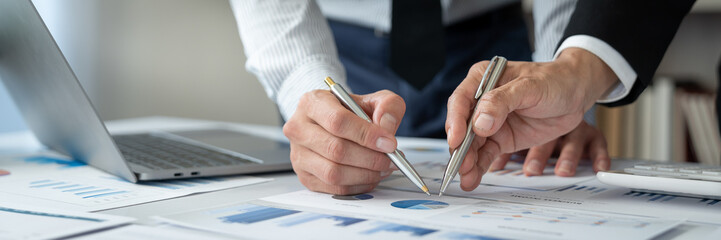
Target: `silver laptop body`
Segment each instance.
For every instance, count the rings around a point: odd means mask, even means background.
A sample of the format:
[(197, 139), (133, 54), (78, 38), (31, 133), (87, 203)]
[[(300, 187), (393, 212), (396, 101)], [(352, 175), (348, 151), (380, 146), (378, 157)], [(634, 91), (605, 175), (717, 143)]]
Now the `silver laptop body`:
[[(291, 169), (289, 158), (289, 148), (286, 143), (223, 129), (212, 129), (178, 132), (159, 132), (111, 137), (53, 38), (30, 0), (0, 0), (0, 78), (17, 105), (28, 125), (40, 141), (50, 148), (132, 182), (140, 180), (154, 180), (276, 171)], [(168, 161), (158, 165), (156, 161)]]

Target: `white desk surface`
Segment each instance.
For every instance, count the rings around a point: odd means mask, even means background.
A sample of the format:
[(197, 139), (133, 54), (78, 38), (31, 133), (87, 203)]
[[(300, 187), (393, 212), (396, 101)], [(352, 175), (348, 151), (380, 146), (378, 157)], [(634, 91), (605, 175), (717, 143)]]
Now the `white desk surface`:
[[(269, 182), (247, 186), (171, 199), (103, 211), (99, 213), (127, 216), (137, 218), (136, 224), (152, 225), (156, 222), (151, 218), (155, 216), (225, 205), (252, 200), (264, 197), (305, 189), (292, 171), (254, 175), (261, 177), (272, 178), (275, 180)], [(285, 139), (279, 127), (231, 123), (164, 117), (149, 117), (108, 122), (107, 126), (110, 132), (115, 133), (139, 131), (150, 129), (168, 130), (183, 129), (216, 125), (220, 124), (251, 133), (278, 139)], [(41, 145), (34, 138), (30, 132), (19, 132), (17, 133), (0, 134), (0, 155), (9, 155), (31, 151), (37, 151)], [(715, 226), (696, 224), (683, 224), (656, 239), (707, 239), (721, 236), (721, 229)], [(624, 164), (613, 164), (617, 167)]]

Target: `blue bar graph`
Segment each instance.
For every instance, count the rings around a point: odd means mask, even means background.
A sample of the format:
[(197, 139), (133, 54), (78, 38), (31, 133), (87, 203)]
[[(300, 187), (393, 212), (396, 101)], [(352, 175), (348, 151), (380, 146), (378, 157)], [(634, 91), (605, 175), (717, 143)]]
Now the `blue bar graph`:
[(75, 195), (81, 195), (79, 196), (86, 195), (96, 193), (111, 191), (113, 190), (111, 189), (101, 189), (97, 190), (94, 190), (82, 192), (75, 193)]
[(228, 216), (218, 218), (229, 223), (237, 223), (250, 224), (263, 221), (285, 216), (301, 212), (300, 211), (292, 210), (261, 206), (254, 206), (256, 207), (250, 207), (247, 212)]
[(662, 202), (664, 202), (672, 200), (676, 198), (676, 196), (671, 195), (662, 200)]
[(651, 201), (656, 201), (663, 198), (667, 196), (668, 195), (663, 194), (656, 196), (648, 200)]
[(76, 188), (72, 189), (64, 190), (61, 192), (74, 192), (86, 190), (97, 188), (97, 187), (92, 186), (89, 186), (85, 187)]
[(30, 184), (36, 184), (50, 182), (52, 181), (50, 180), (45, 179), (47, 180), (42, 180), (30, 182)]
[(699, 203), (706, 203), (708, 205), (714, 205), (719, 202), (721, 201), (721, 200), (712, 199), (708, 199), (704, 198), (699, 201)]
[(572, 185), (558, 190), (556, 191), (560, 192), (576, 187), (576, 185)]
[(32, 215), (48, 217), (62, 218), (86, 221), (97, 222), (103, 222), (106, 220), (85, 217), (73, 216), (68, 215), (56, 214), (41, 212), (26, 210), (17, 209), (2, 207), (0, 207), (0, 211), (14, 213), (19, 214)]
[(107, 196), (119, 194), (126, 193), (129, 191), (114, 191), (116, 192), (105, 193), (93, 195), (82, 197), (85, 198), (94, 198)]
[(81, 186), (78, 184), (70, 184), (72, 185), (68, 185), (55, 187), (52, 189), (64, 189), (74, 187)]
[(304, 223), (306, 223), (321, 219), (329, 219), (338, 222), (335, 226), (343, 227), (347, 226), (364, 221), (365, 219), (354, 218), (348, 217), (336, 216), (324, 214), (310, 213), (305, 213), (301, 215), (280, 222), (279, 226), (284, 227), (290, 227)]
[(491, 237), (485, 236), (472, 234), (456, 232), (451, 232), (441, 235), (440, 237), (444, 239), (453, 240), (498, 240), (502, 238), (500, 238)]
[(396, 232), (394, 233), (406, 232), (411, 233), (412, 236), (416, 236), (421, 237), (435, 232), (439, 230), (437, 230), (404, 225), (392, 223), (380, 222), (379, 223), (380, 226), (360, 233), (366, 235), (371, 235), (378, 232)]
[(96, 199), (104, 197), (115, 196), (114, 199), (120, 199), (116, 196), (123, 194), (131, 192), (130, 191), (119, 189), (99, 187), (65, 181), (61, 181), (45, 179), (43, 180), (33, 181), (29, 182), (28, 188), (39, 190), (38, 194), (43, 194), (49, 191), (53, 191), (56, 193), (64, 193), (77, 198), (78, 200), (83, 199)]
[(51, 183), (36, 185), (29, 186), (32, 188), (40, 188), (44, 187), (55, 186), (65, 184), (65, 182), (53, 182)]

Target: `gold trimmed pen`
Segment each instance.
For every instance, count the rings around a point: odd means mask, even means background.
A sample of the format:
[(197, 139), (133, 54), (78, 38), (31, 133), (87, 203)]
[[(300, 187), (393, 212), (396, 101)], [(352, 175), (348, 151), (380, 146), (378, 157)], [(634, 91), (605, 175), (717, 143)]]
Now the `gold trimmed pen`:
[[(469, 119), (464, 139), (460, 146), (454, 150), (445, 171), (439, 193), (441, 197), (453, 179), (458, 173), (460, 167), (475, 136), (475, 134), (472, 130), (472, 115), (471, 115), (471, 119)], [(504, 69), (507, 61), (504, 57), (494, 56), (483, 75), (480, 83), (474, 98), (477, 100), (483, 95), (494, 88)], [(477, 102), (472, 113), (473, 114), (480, 101)]]
[[(430, 196), (428, 188), (419, 175), (406, 158), (402, 155), (398, 149), (391, 153), (386, 153), (391, 160), (408, 179), (425, 193)], [(329, 87), (331, 91), (344, 105), (358, 116), (369, 122), (372, 122), (368, 116), (356, 102), (351, 97), (343, 87), (339, 84), (334, 82), (330, 77), (326, 77), (325, 82)]]

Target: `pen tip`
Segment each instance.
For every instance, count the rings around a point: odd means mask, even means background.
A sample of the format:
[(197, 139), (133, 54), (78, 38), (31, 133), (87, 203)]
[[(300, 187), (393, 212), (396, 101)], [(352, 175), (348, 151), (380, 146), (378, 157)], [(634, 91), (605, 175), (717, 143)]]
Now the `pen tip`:
[(430, 196), (429, 190), (428, 190), (427, 186), (423, 185), (425, 186), (422, 186), (421, 190), (422, 188), (422, 192), (423, 191), (428, 195)]
[(326, 84), (330, 86), (335, 84), (335, 82), (331, 79), (333, 78), (327, 77), (325, 79)]
[(443, 193), (444, 192), (439, 192), (439, 197), (442, 197)]

